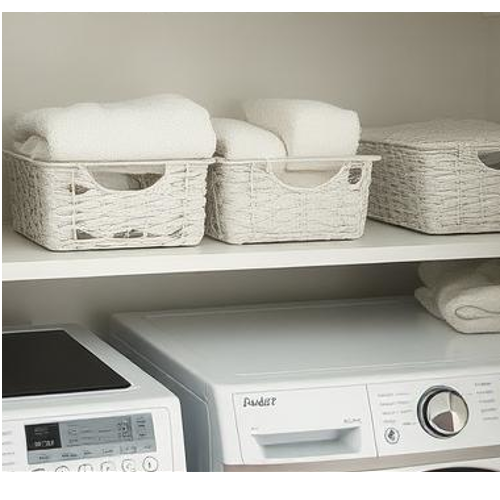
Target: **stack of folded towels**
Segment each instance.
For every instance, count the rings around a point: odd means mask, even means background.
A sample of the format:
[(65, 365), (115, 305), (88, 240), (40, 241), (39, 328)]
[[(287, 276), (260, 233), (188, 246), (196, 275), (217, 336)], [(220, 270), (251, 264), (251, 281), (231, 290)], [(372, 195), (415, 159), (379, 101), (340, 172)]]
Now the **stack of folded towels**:
[(24, 113), (16, 118), (13, 128), (14, 151), (38, 160), (71, 162), (76, 161), (100, 161), (104, 162), (211, 158), (215, 150), (215, 135), (207, 110), (187, 98), (172, 94), (162, 94), (144, 98), (112, 103), (83, 103), (61, 108), (47, 108)]
[(246, 121), (218, 118), (212, 120), (217, 137), (217, 153), (229, 160), (295, 157), (300, 158), (323, 157), (341, 157), (355, 155), (358, 148), (361, 130), (359, 118), (356, 112), (339, 108), (328, 103), (306, 100), (284, 99), (258, 99), (242, 103)]
[(483, 262), (430, 262), (421, 264), (419, 268), (419, 275), (425, 286), (418, 288), (415, 293), (416, 298), (433, 315), (444, 320), (460, 333), (500, 333), (500, 259)]
[(285, 99), (259, 99), (243, 103), (246, 121), (221, 118), (211, 120), (207, 110), (183, 96), (172, 94), (162, 94), (143, 98), (113, 103), (82, 103), (66, 107), (41, 109), (21, 114), (16, 118), (13, 128), (14, 150), (32, 158), (45, 161), (100, 161), (104, 162), (173, 159), (193, 159), (210, 158), (215, 151), (217, 142), (217, 153), (229, 160), (295, 157), (299, 158), (349, 156), (356, 154), (360, 138), (360, 125), (357, 113), (317, 101)]

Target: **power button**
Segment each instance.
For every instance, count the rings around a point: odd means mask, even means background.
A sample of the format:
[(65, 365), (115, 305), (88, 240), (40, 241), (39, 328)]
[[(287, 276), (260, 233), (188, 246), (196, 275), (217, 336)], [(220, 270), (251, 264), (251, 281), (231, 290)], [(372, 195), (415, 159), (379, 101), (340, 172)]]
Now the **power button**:
[(142, 466), (143, 466), (144, 471), (149, 472), (155, 472), (158, 468), (158, 462), (156, 458), (151, 456), (148, 456), (144, 458)]
[(395, 444), (399, 442), (400, 437), (400, 433), (399, 432), (396, 428), (390, 427), (388, 428), (387, 428), (384, 434), (384, 437), (387, 443), (391, 444)]

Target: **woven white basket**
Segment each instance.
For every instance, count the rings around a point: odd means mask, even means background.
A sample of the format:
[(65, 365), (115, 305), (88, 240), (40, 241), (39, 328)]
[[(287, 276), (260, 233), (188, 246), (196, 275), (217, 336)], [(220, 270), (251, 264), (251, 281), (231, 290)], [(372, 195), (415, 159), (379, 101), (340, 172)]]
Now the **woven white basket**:
[(366, 131), (362, 141), (360, 151), (365, 154), (379, 154), (384, 158), (373, 173), (369, 207), (369, 217), (431, 234), (500, 232), (500, 125), (483, 121), (471, 120), (462, 121), (444, 120)]
[[(204, 234), (206, 179), (208, 167), (212, 160), (186, 160), (141, 162), (87, 163), (40, 162), (9, 152), (4, 152), (4, 160), (9, 168), (11, 178), (13, 229), (48, 249), (60, 251), (99, 249), (198, 245)], [(106, 187), (96, 180), (103, 174), (110, 176), (125, 174), (136, 182), (137, 190), (117, 190)]]
[[(379, 158), (358, 156), (350, 158), (294, 159), (229, 161), (220, 159), (211, 167), (208, 177), (206, 234), (227, 243), (238, 244), (268, 242), (354, 239), (362, 236), (365, 226), (372, 162)], [(337, 167), (338, 172), (326, 182), (316, 187), (299, 187), (286, 184), (276, 175), (273, 166), (278, 164), (292, 166), (294, 171), (300, 170), (300, 165), (312, 162)]]

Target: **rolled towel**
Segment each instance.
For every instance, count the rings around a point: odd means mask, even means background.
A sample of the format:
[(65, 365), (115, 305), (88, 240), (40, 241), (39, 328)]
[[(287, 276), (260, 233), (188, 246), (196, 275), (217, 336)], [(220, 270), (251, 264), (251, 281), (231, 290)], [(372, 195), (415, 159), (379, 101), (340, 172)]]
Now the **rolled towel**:
[(455, 296), (450, 297), (444, 306), (444, 319), (453, 327), (457, 330), (463, 333), (500, 333), (500, 284), (498, 285), (487, 285), (478, 287), (474, 287), (463, 290)]
[(473, 262), (455, 263), (425, 263), (420, 266), (419, 275), (424, 277), (424, 281), (428, 286), (417, 289), (415, 293), (417, 300), (432, 314), (443, 319), (459, 332), (466, 333), (500, 333), (500, 261), (492, 260), (484, 263)]
[(221, 156), (229, 160), (253, 159), (276, 158), (282, 158), (286, 157), (286, 149), (281, 139), (271, 132), (247, 122), (239, 120), (226, 118), (212, 118), (212, 124), (217, 138), (216, 153)]
[(415, 296), (417, 299), (426, 310), (436, 317), (440, 319), (444, 319), (438, 307), (437, 303), (437, 299), (433, 290), (424, 286), (417, 288), (415, 292)]
[(269, 130), (281, 138), (290, 157), (323, 157), (350, 156), (355, 155), (359, 144), (361, 129), (358, 114), (354, 111), (342, 109), (327, 103), (308, 100), (280, 99), (259, 99), (245, 102), (243, 106), (246, 118), (249, 122)]
[(209, 114), (203, 107), (182, 96), (170, 94), (162, 94), (144, 98), (112, 103), (83, 103), (61, 108), (46, 108), (21, 114), (15, 121), (13, 130), (14, 148), (19, 153), (38, 159), (48, 161), (113, 161), (210, 158), (215, 150), (215, 134), (211, 125)]

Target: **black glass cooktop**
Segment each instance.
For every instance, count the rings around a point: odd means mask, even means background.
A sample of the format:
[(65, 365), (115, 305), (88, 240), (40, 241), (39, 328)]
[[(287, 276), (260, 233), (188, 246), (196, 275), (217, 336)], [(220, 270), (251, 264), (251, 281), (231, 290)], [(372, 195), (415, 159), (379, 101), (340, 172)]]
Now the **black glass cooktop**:
[(109, 367), (63, 330), (50, 330), (9, 333), (2, 335), (2, 371), (3, 375), (2, 394), (3, 398), (14, 397), (118, 389), (130, 387), (130, 383)]

